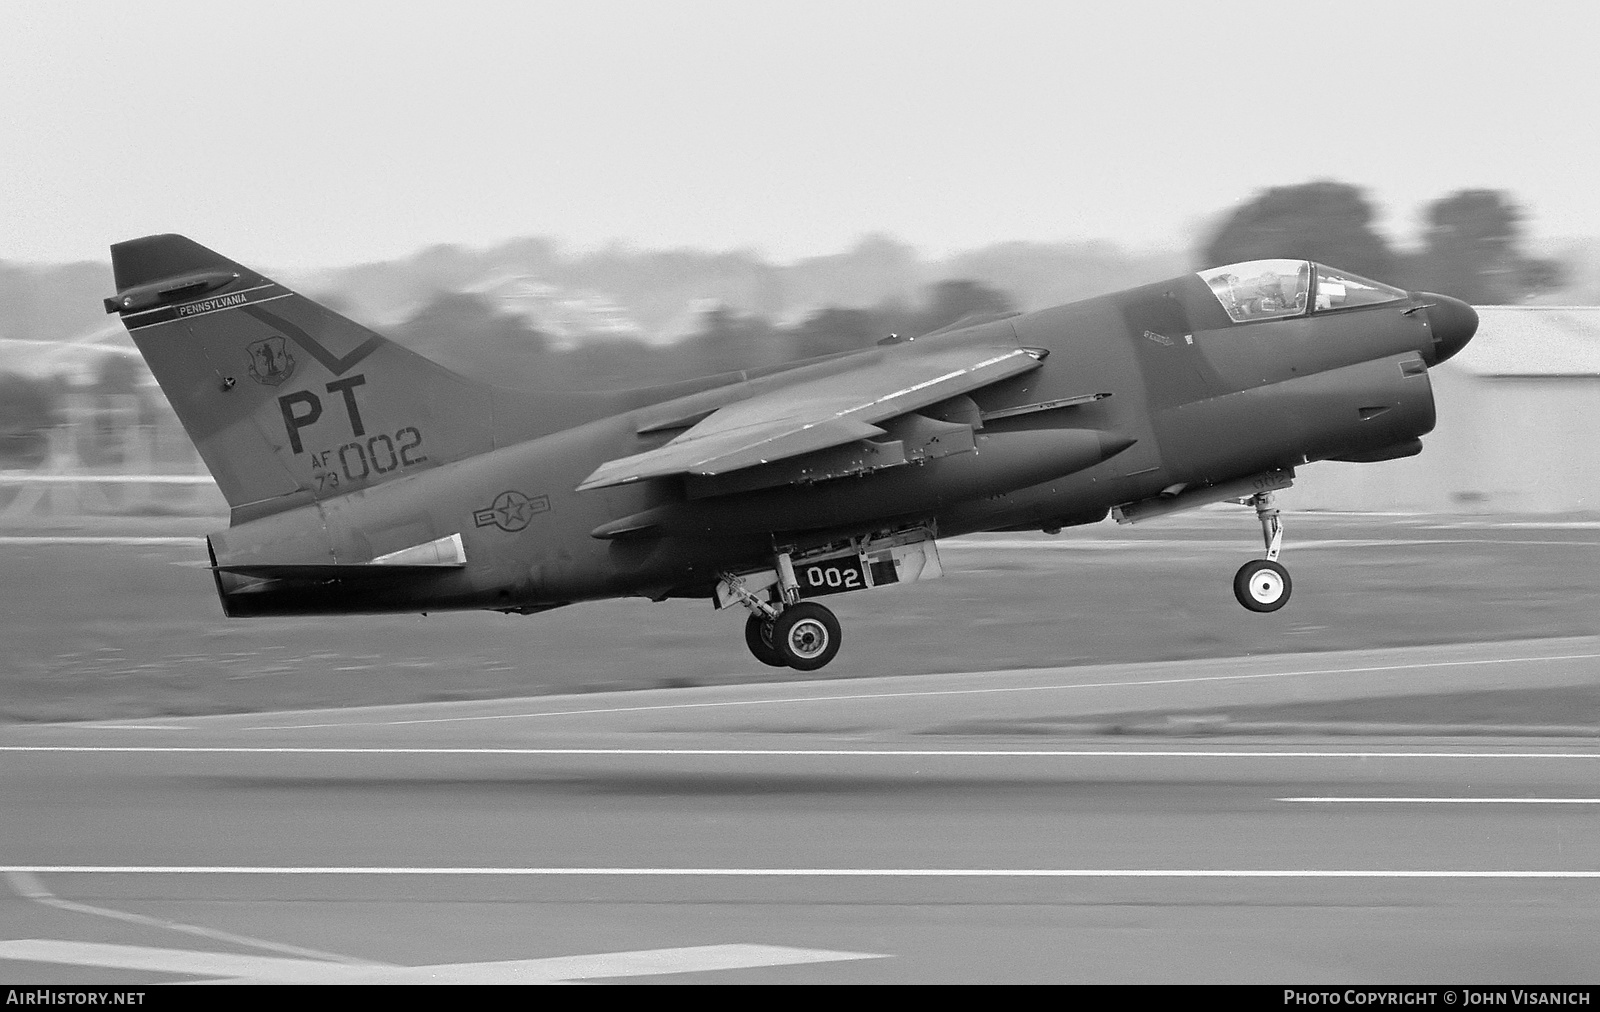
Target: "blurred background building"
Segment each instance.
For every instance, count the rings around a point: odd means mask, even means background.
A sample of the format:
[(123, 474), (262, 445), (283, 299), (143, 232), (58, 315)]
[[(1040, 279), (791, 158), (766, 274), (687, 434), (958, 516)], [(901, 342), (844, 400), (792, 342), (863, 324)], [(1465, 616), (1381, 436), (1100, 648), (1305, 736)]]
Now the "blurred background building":
[(1481, 324), (1476, 337), (1459, 355), (1431, 370), (1438, 415), (1437, 429), (1423, 439), (1424, 451), (1417, 457), (1366, 465), (1326, 462), (1302, 469), (1295, 490), (1284, 497), (1296, 508), (1373, 511), (1552, 513), (1600, 510), (1600, 307), (1479, 306)]

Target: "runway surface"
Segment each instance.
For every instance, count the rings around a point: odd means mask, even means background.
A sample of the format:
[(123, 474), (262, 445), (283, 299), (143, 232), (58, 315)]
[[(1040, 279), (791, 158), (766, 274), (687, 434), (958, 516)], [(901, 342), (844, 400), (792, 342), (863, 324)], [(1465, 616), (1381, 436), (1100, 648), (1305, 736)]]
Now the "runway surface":
[[(1233, 507), (1126, 527), (1108, 523), (1065, 529), (1059, 536), (987, 535), (941, 542), (946, 578), (878, 592), (829, 598), (845, 629), (840, 657), (817, 676), (832, 680), (1287, 653), (1600, 634), (1594, 575), (1600, 568), (1600, 520), (1293, 514), (1286, 556), (1296, 585), (1292, 605), (1271, 615), (1248, 614), (1234, 600), (1231, 578), (1242, 560), (1261, 551), (1251, 511)], [(486, 613), (224, 619), (191, 521), (123, 521), (0, 536), (0, 606), (7, 648), (0, 652), (0, 720), (45, 721), (270, 710), (733, 684), (783, 677), (751, 659), (742, 641), (742, 616), (712, 610), (705, 602), (626, 600), (590, 603), (523, 618)]]
[(329, 711), (6, 727), (0, 733), (0, 862), (10, 890), (0, 902), (0, 982), (318, 981), (991, 982), (1592, 983), (1600, 960), (1600, 742), (1577, 739), (1068, 738), (1019, 732), (1050, 716), (1412, 694), (1483, 687), (1578, 685), (1600, 681), (1600, 637), (1193, 661), (606, 693)]

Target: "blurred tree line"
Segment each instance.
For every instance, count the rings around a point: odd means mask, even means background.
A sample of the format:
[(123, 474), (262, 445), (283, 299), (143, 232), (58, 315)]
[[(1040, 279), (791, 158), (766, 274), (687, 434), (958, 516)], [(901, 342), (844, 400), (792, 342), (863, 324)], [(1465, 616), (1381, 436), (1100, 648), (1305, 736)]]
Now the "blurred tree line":
[[(1010, 293), (983, 280), (1005, 274), (998, 266), (1034, 263), (1040, 251), (1025, 244), (1001, 244), (959, 262), (971, 275), (926, 286), (914, 304), (896, 294), (866, 308), (830, 304), (790, 326), (778, 326), (762, 313), (742, 311), (726, 303), (702, 314), (692, 333), (668, 345), (619, 338), (597, 339), (564, 349), (522, 318), (502, 312), (491, 298), (457, 293), (439, 295), (391, 333), (399, 340), (461, 372), (515, 387), (614, 388), (661, 383), (739, 369), (750, 369), (865, 348), (890, 335), (917, 336), (969, 317), (1006, 313), (1021, 307)], [(1426, 205), (1420, 246), (1399, 249), (1374, 227), (1375, 211), (1360, 188), (1333, 180), (1271, 188), (1230, 212), (1200, 252), (1200, 266), (1274, 257), (1316, 260), (1406, 288), (1450, 294), (1476, 304), (1513, 303), (1562, 287), (1566, 275), (1560, 262), (1531, 256), (1523, 249), (1523, 211), (1503, 190), (1459, 190)], [(850, 255), (878, 254), (903, 280), (909, 251), (876, 236)], [(1147, 279), (1128, 279), (1107, 288), (1124, 287)]]
[(1231, 212), (1201, 252), (1202, 267), (1263, 258), (1311, 259), (1412, 290), (1425, 290), (1453, 296), (1475, 304), (1510, 304), (1563, 286), (1565, 271), (1558, 261), (1533, 257), (1522, 250), (1524, 213), (1504, 191), (1480, 189), (1458, 191), (1426, 205), (1421, 247), (1413, 251), (1396, 250), (1373, 226), (1374, 210), (1359, 187), (1326, 180), (1268, 189)]
[[(957, 255), (941, 263), (921, 263), (913, 249), (887, 236), (868, 236), (845, 252), (775, 268), (748, 252), (711, 253), (689, 250), (634, 252), (618, 246), (572, 258), (549, 239), (525, 238), (480, 253), (439, 246), (405, 260), (343, 269), (322, 284), (342, 294), (317, 298), (359, 320), (365, 307), (403, 305), (418, 292), (437, 292), (398, 324), (375, 322), (377, 329), (462, 374), (510, 387), (617, 390), (864, 349), (892, 334), (914, 337), (967, 318), (1065, 302), (1170, 276), (1182, 270), (1182, 261), (1163, 255), (1130, 256), (1107, 244), (1002, 243)], [(1270, 257), (1313, 259), (1414, 290), (1438, 291), (1478, 304), (1512, 303), (1561, 288), (1568, 280), (1562, 263), (1529, 255), (1524, 246), (1524, 211), (1503, 190), (1459, 190), (1425, 206), (1419, 246), (1399, 249), (1374, 227), (1375, 210), (1360, 187), (1324, 180), (1267, 189), (1227, 214), (1197, 253), (1200, 267)], [(669, 343), (613, 336), (557, 341), (489, 295), (468, 291), (489, 275), (511, 273), (616, 296), (645, 323), (667, 321), (686, 304), (710, 295), (718, 307), (700, 313), (686, 336)], [(33, 266), (0, 264), (0, 336), (37, 340), (67, 339), (105, 325), (98, 298), (112, 287), (106, 264)], [(88, 388), (57, 378), (41, 379), (0, 372), (0, 467), (34, 467), (47, 451), (46, 429), (56, 421), (68, 392), (151, 396), (144, 366), (129, 355), (104, 358)], [(796, 305), (822, 306), (797, 322), (774, 323)]]
[(929, 285), (916, 305), (890, 300), (870, 308), (823, 308), (792, 327), (779, 327), (760, 315), (744, 313), (722, 306), (703, 312), (694, 333), (666, 345), (619, 337), (588, 340), (568, 349), (559, 346), (521, 317), (504, 312), (494, 300), (475, 294), (448, 293), (437, 296), (406, 322), (387, 329), (390, 337), (464, 375), (507, 386), (552, 389), (615, 389), (664, 383), (735, 370), (752, 369), (866, 348), (891, 335), (917, 336), (969, 318), (1012, 312), (1014, 307), (1007, 293), (972, 280), (954, 279)]

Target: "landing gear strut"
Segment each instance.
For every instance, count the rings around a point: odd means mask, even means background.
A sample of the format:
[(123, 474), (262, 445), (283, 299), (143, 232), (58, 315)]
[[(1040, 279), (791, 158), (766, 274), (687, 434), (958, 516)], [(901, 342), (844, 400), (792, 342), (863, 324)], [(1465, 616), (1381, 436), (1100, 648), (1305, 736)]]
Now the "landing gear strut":
[(771, 601), (747, 588), (743, 580), (737, 577), (725, 577), (725, 585), (735, 599), (750, 611), (745, 628), (745, 641), (752, 655), (763, 664), (775, 667), (788, 667), (801, 671), (814, 671), (828, 664), (837, 654), (841, 641), (841, 628), (837, 618), (829, 609), (815, 602), (800, 600), (791, 580), (779, 580), (780, 593)]
[(1266, 559), (1251, 560), (1239, 569), (1234, 579), (1234, 591), (1237, 599), (1247, 609), (1262, 613), (1276, 611), (1289, 601), (1292, 590), (1292, 581), (1286, 568), (1277, 561), (1282, 548), (1283, 530), (1279, 510), (1274, 506), (1272, 492), (1260, 492), (1243, 501), (1255, 508), (1267, 550)]

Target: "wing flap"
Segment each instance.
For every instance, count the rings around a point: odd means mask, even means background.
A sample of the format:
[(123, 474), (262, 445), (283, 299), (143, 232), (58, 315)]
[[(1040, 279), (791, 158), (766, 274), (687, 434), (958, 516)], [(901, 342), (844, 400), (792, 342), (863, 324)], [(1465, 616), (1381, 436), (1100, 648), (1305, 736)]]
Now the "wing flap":
[(716, 474), (825, 449), (884, 434), (880, 427), (846, 418), (837, 418), (798, 427), (790, 422), (776, 422), (732, 431), (720, 437), (670, 443), (656, 450), (608, 462), (597, 469), (578, 487), (579, 491), (676, 474)]
[(885, 433), (874, 424), (1040, 367), (1038, 356), (1014, 345), (991, 345), (949, 348), (922, 355), (886, 357), (841, 374), (803, 381), (723, 406), (666, 444), (656, 449), (604, 463), (578, 486), (579, 491), (680, 474), (712, 476), (827, 449)]

